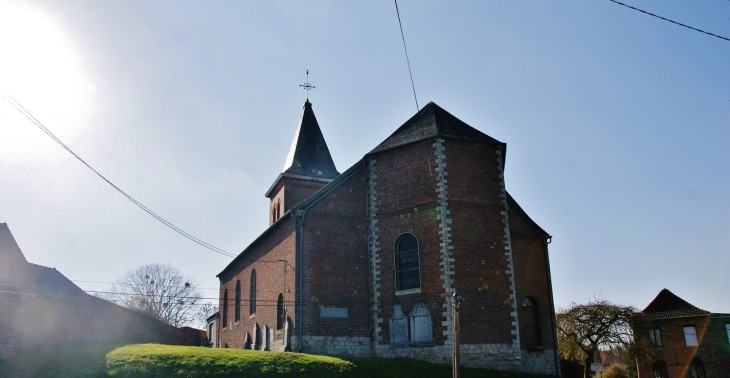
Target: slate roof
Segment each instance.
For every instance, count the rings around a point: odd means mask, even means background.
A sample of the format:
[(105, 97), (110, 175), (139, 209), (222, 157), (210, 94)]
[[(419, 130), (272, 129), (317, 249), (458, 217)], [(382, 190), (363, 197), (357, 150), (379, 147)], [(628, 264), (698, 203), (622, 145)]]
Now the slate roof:
[(642, 312), (648, 315), (653, 319), (663, 319), (709, 315), (711, 312), (700, 309), (692, 305), (665, 288), (657, 295), (654, 299)]
[(330, 179), (337, 177), (339, 173), (336, 169), (333, 161), (322, 133), (312, 109), (312, 104), (307, 100), (303, 106), (303, 110), (284, 168), (283, 173), (293, 174), (294, 175)]
[(443, 109), (433, 102), (430, 102), (400, 127), (384, 141), (375, 148), (369, 154), (389, 149), (398, 146), (403, 145), (437, 136), (443, 136), (489, 142), (494, 143), (502, 143), (465, 123)]

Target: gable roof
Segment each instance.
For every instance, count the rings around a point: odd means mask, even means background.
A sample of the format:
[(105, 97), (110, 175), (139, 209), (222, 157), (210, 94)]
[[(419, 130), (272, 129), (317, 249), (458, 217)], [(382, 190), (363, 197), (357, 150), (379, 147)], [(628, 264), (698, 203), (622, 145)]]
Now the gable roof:
[(5, 290), (13, 292), (28, 292), (58, 295), (59, 289), (64, 289), (68, 292), (84, 293), (84, 291), (55, 269), (31, 263), (28, 262), (19, 247), (8, 227), (6, 223), (0, 223), (0, 281), (4, 286)]
[(664, 287), (652, 301), (642, 312), (648, 315), (653, 319), (663, 319), (685, 317), (702, 316), (709, 315), (711, 312), (700, 309), (692, 305), (665, 288)]
[(284, 168), (283, 173), (301, 176), (329, 179), (337, 177), (339, 173), (336, 169), (333, 161), (322, 133), (312, 109), (312, 105), (308, 100), (304, 103), (302, 114), (291, 145)]
[(444, 136), (456, 138), (503, 144), (495, 139), (470, 126), (457, 118), (440, 107), (433, 102), (430, 102), (369, 153), (370, 154), (403, 145), (437, 136)]
[(20, 287), (33, 284), (28, 271), (28, 263), (20, 248), (14, 238), (6, 223), (0, 223), (0, 283), (7, 285), (12, 285)]

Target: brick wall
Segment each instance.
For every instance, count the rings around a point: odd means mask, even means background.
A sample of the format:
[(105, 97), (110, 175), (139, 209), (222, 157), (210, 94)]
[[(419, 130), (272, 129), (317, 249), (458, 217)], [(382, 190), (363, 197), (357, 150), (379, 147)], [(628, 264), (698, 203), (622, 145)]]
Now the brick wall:
[(329, 182), (321, 181), (313, 181), (288, 178), (284, 177), (285, 189), (285, 205), (283, 210), (282, 208), (282, 214), (303, 201), (315, 193), (327, 184)]
[[(219, 334), (221, 345), (233, 348), (242, 348), (247, 333), (252, 337), (254, 327), (257, 323), (262, 333), (265, 325), (275, 330), (273, 342), (282, 347), (283, 330), (276, 330), (276, 304), (279, 294), (283, 295), (286, 315), (296, 322), (295, 311), (295, 251), (296, 237), (294, 219), (287, 218), (258, 243), (250, 248), (235, 264), (219, 277), (221, 283), (219, 308), (221, 312)], [(257, 302), (255, 315), (250, 315), (249, 308), (250, 282), (251, 272), (256, 269), (256, 298)], [(237, 279), (241, 282), (240, 320), (235, 322), (235, 289)], [(224, 290), (228, 290), (228, 307), (227, 324), (223, 324), (223, 307)]]
[(456, 272), (454, 283), (465, 303), (460, 313), (460, 321), (464, 343), (494, 343), (513, 344), (515, 328), (513, 315), (512, 269), (509, 257), (510, 247), (509, 235), (505, 233), (506, 224), (503, 182), (501, 154), (501, 145), (483, 144), (459, 140), (446, 140), (445, 145), (449, 182), (449, 199), (451, 210)]
[[(682, 378), (693, 358), (698, 358), (703, 362), (705, 370), (705, 376), (723, 378), (730, 377), (730, 345), (724, 324), (730, 323), (730, 315), (713, 314), (712, 316), (704, 316), (657, 320), (653, 321), (652, 326), (659, 327), (663, 346), (655, 349), (656, 357), (646, 361), (642, 361), (639, 365), (641, 376), (653, 377), (653, 361), (661, 360), (665, 362), (667, 367), (668, 378)], [(688, 347), (685, 342), (683, 326), (695, 325), (700, 346), (694, 347)]]
[(3, 344), (0, 348), (0, 358), (10, 357), (17, 348), (26, 348), (40, 345), (65, 343), (118, 341), (138, 343), (145, 342), (186, 345), (205, 345), (205, 331), (189, 328), (179, 329), (140, 313), (122, 307), (110, 302), (83, 293), (77, 294), (67, 294), (62, 291), (56, 296), (29, 293), (17, 294), (10, 296), (0, 296), (0, 340)]
[[(303, 237), (303, 297), (304, 335), (330, 338), (326, 343), (322, 340), (305, 338), (303, 344), (304, 351), (321, 349), (323, 353), (339, 345), (338, 337), (355, 337), (355, 345), (361, 346), (362, 338), (370, 338), (368, 269), (369, 265), (367, 244), (368, 236), (368, 225), (366, 215), (367, 193), (367, 170), (362, 168), (307, 210), (304, 218)], [(336, 317), (328, 316), (327, 309), (335, 309), (341, 313), (345, 308), (347, 312), (346, 317)], [(348, 353), (344, 348), (340, 354)], [(368, 342), (367, 349), (372, 348)]]

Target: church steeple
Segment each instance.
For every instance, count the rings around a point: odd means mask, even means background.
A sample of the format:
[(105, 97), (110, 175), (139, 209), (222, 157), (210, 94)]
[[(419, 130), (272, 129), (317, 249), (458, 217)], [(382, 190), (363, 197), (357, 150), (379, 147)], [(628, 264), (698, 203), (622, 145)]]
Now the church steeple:
[(282, 172), (267, 192), (266, 197), (270, 198), (271, 204), (270, 224), (272, 224), (288, 210), (310, 196), (330, 182), (340, 174), (336, 169), (323, 135), (313, 111), (311, 103), (306, 99), (300, 119)]
[(312, 109), (312, 104), (307, 100), (304, 104), (303, 111), (290, 148), (283, 172), (295, 175), (331, 179), (336, 177), (340, 174), (336, 169), (322, 133)]

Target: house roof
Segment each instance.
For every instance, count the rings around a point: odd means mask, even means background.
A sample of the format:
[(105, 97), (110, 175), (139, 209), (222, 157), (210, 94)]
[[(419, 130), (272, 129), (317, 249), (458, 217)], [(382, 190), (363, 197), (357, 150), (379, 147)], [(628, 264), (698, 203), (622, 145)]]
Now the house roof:
[(407, 121), (385, 140), (369, 153), (370, 154), (403, 145), (437, 136), (445, 136), (455, 138), (474, 140), (486, 142), (504, 144), (468, 125), (443, 109), (433, 102), (430, 102)]
[(662, 319), (686, 317), (701, 316), (709, 315), (711, 312), (700, 309), (689, 303), (684, 300), (665, 288), (661, 290), (657, 296), (652, 301), (642, 312), (648, 315), (653, 319)]
[(64, 289), (68, 292), (73, 292), (78, 294), (85, 293), (85, 292), (61, 273), (54, 268), (47, 267), (32, 263), (28, 263), (29, 272), (35, 283), (39, 292), (46, 294), (55, 295), (59, 293), (59, 289)]
[(64, 289), (68, 292), (84, 293), (85, 292), (55, 269), (27, 262), (27, 261), (9, 229), (6, 223), (0, 223), (0, 283), (3, 283), (5, 291), (20, 292), (29, 292), (47, 294), (53, 295), (58, 294), (59, 289)]
[(312, 105), (308, 100), (304, 103), (302, 113), (284, 168), (283, 172), (294, 175), (328, 179), (332, 179), (338, 176), (339, 172), (337, 171), (322, 133), (312, 109)]

